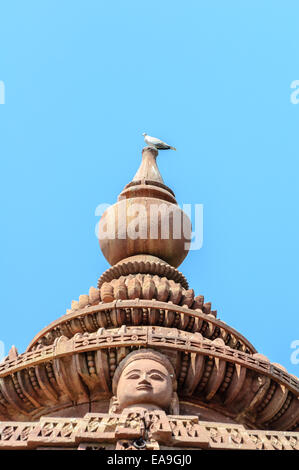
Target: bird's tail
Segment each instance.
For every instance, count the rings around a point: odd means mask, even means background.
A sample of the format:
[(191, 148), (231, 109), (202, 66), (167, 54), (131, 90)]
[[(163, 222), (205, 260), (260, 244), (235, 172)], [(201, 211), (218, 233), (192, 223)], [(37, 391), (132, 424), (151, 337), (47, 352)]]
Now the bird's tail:
[(170, 149), (175, 150), (176, 152), (176, 148), (171, 146), (170, 145)]

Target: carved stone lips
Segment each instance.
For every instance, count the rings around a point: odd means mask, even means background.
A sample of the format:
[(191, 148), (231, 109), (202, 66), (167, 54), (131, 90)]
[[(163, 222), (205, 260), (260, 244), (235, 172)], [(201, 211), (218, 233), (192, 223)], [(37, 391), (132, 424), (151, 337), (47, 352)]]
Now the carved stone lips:
[(152, 387), (151, 385), (143, 384), (138, 386), (137, 385), (136, 390), (139, 390), (152, 391)]

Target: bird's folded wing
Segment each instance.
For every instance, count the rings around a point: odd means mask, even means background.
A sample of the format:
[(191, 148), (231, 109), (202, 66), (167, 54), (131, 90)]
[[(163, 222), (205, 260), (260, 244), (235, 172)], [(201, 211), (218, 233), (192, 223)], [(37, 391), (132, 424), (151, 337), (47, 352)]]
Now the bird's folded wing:
[(156, 144), (155, 145), (157, 149), (169, 149), (170, 147), (169, 145), (161, 141)]
[(153, 137), (147, 137), (148, 142), (149, 142), (153, 144), (163, 144), (164, 142), (157, 138)]

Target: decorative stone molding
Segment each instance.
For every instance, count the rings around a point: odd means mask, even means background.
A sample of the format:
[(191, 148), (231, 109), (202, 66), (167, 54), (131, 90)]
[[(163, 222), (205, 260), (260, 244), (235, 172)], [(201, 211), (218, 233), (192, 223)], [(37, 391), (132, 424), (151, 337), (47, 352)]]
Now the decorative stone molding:
[(204, 303), (203, 296), (198, 296), (197, 300), (202, 307), (195, 310), (176, 305), (172, 302), (162, 302), (155, 300), (136, 299), (132, 300), (119, 300), (79, 309), (63, 316), (42, 330), (32, 341), (28, 346), (27, 351), (50, 345), (60, 336), (73, 337), (76, 333), (95, 332), (99, 328), (111, 328), (135, 325), (153, 325), (178, 328), (178, 329), (201, 333), (205, 337), (211, 339), (221, 338), (229, 347), (249, 353), (255, 353), (256, 351), (252, 344), (239, 333), (222, 321), (217, 319), (211, 311), (211, 303)]
[(153, 450), (194, 448), (212, 450), (220, 449), (257, 450), (299, 450), (299, 434), (292, 432), (286, 432), (249, 430), (240, 425), (230, 425), (219, 423), (199, 421), (197, 416), (178, 416), (168, 415), (160, 411), (141, 414), (128, 412), (126, 409), (121, 415), (105, 414), (87, 414), (82, 418), (43, 418), (38, 422), (32, 423), (24, 422), (0, 423), (0, 449), (30, 449), (50, 449), (107, 450)]
[[(144, 261), (141, 256), (135, 256), (122, 261), (114, 266), (111, 267), (102, 274), (98, 282), (99, 290), (104, 282), (109, 282), (115, 279), (118, 279), (123, 276), (138, 274), (147, 274), (161, 278), (165, 277), (167, 279), (175, 282), (181, 284), (182, 288), (187, 289), (189, 288), (187, 279), (185, 277), (182, 273), (172, 266), (154, 257), (145, 257)], [(153, 259), (152, 261), (146, 260), (146, 258)]]
[[(132, 327), (124, 327), (106, 330), (101, 328), (95, 333), (77, 334), (69, 340), (65, 337), (58, 338), (53, 345), (18, 355), (17, 357), (0, 364), (0, 391), (2, 398), (0, 412), (3, 419), (14, 419), (18, 416), (35, 418), (34, 416), (48, 413), (57, 406), (66, 407), (98, 399), (104, 396), (111, 397), (111, 381), (117, 366), (122, 359), (136, 348), (151, 348), (164, 353), (173, 364), (176, 372), (179, 397), (193, 401), (210, 405), (240, 421), (250, 423), (258, 428), (264, 427), (287, 430), (296, 425), (299, 418), (299, 381), (280, 367), (270, 363), (268, 359), (258, 354), (250, 354), (230, 348), (219, 338), (212, 341), (205, 338), (200, 333), (192, 333), (171, 328), (142, 326)], [(283, 401), (276, 392), (272, 393), (273, 387), (284, 390)], [(34, 370), (35, 383), (28, 379), (30, 370)]]

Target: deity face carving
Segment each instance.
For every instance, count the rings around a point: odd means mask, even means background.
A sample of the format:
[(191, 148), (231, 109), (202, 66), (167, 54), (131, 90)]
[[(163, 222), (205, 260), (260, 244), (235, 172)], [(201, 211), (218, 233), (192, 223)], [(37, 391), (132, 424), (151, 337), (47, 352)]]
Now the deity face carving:
[(134, 405), (153, 405), (158, 409), (168, 409), (173, 393), (173, 389), (172, 378), (165, 366), (151, 358), (147, 359), (137, 359), (127, 365), (122, 372), (117, 387), (117, 398), (121, 409)]

